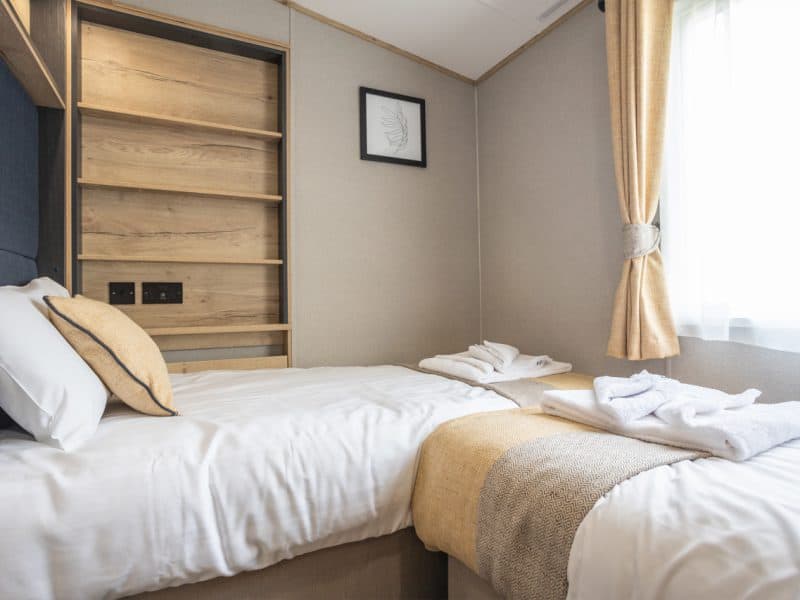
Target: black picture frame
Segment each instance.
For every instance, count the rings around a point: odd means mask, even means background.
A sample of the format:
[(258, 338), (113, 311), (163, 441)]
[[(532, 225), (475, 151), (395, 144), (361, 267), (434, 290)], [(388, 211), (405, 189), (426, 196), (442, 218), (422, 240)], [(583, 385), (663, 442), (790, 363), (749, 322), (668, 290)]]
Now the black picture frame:
[[(426, 131), (426, 109), (424, 99), (361, 86), (359, 90), (360, 142), (360, 156), (362, 160), (389, 163), (423, 168), (427, 168)], [(411, 103), (419, 104), (420, 110), (420, 124), (421, 160), (414, 160), (388, 155), (370, 154), (367, 149), (367, 95), (375, 95)]]

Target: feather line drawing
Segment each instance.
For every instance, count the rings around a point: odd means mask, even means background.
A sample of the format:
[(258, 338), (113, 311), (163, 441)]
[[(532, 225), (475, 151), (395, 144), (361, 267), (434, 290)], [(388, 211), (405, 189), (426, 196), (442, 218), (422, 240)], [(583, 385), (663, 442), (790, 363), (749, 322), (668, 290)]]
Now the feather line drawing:
[(395, 154), (405, 149), (408, 143), (408, 121), (399, 102), (393, 108), (385, 104), (381, 106), (383, 114), (381, 121), (388, 144), (393, 149)]

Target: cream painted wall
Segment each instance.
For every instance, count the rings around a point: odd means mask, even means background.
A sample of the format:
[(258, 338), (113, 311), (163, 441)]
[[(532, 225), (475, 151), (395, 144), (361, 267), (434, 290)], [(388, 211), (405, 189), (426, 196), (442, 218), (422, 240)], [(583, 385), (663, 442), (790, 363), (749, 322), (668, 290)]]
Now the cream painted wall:
[[(411, 362), (433, 353), (461, 350), (479, 337), (479, 298), (477, 234), (475, 111), (473, 86), (451, 78), (267, 0), (127, 0), (141, 7), (272, 39), (291, 42), (292, 195), (292, 273), (295, 365), (299, 366)], [(427, 169), (361, 161), (359, 155), (358, 88), (361, 84), (427, 99)]]
[(611, 149), (603, 16), (592, 3), (478, 87), (483, 319), (484, 336), (510, 341), (529, 351), (550, 353), (574, 362), (577, 369), (594, 373), (628, 373), (642, 368), (669, 373), (683, 380), (733, 390), (759, 386), (767, 402), (800, 399), (800, 355), (741, 345), (681, 338), (682, 357), (644, 364), (607, 358), (605, 352), (612, 301), (622, 262), (621, 232), (616, 197)]

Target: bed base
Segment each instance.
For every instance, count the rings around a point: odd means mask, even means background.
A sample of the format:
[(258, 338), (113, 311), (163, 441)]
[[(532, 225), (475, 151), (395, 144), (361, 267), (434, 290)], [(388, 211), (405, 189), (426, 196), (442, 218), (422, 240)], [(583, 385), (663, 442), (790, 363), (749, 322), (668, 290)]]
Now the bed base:
[(442, 600), (447, 597), (447, 566), (446, 555), (427, 551), (411, 528), (393, 534), (321, 550), (297, 557), (260, 570), (141, 594), (131, 597), (140, 600), (216, 600), (233, 598), (240, 600), (270, 599), (291, 600), (312, 600), (377, 599), (386, 600), (419, 599)]
[(448, 557), (447, 561), (448, 577), (448, 600), (502, 600), (502, 596), (498, 595), (488, 583), (473, 572), (458, 560), (452, 557)]

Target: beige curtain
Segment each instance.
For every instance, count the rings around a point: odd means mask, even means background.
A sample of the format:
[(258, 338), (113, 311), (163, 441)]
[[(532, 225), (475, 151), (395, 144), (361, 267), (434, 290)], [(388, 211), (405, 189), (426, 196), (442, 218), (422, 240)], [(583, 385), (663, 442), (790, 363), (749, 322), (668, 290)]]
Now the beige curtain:
[[(636, 360), (668, 357), (679, 353), (679, 345), (668, 302), (657, 230), (649, 226), (657, 215), (662, 158), (672, 20), (672, 0), (606, 0), (606, 36), (613, 147), (619, 203), (626, 236), (626, 258), (615, 298), (608, 352), (611, 356)], [(650, 251), (642, 256), (628, 257)]]

